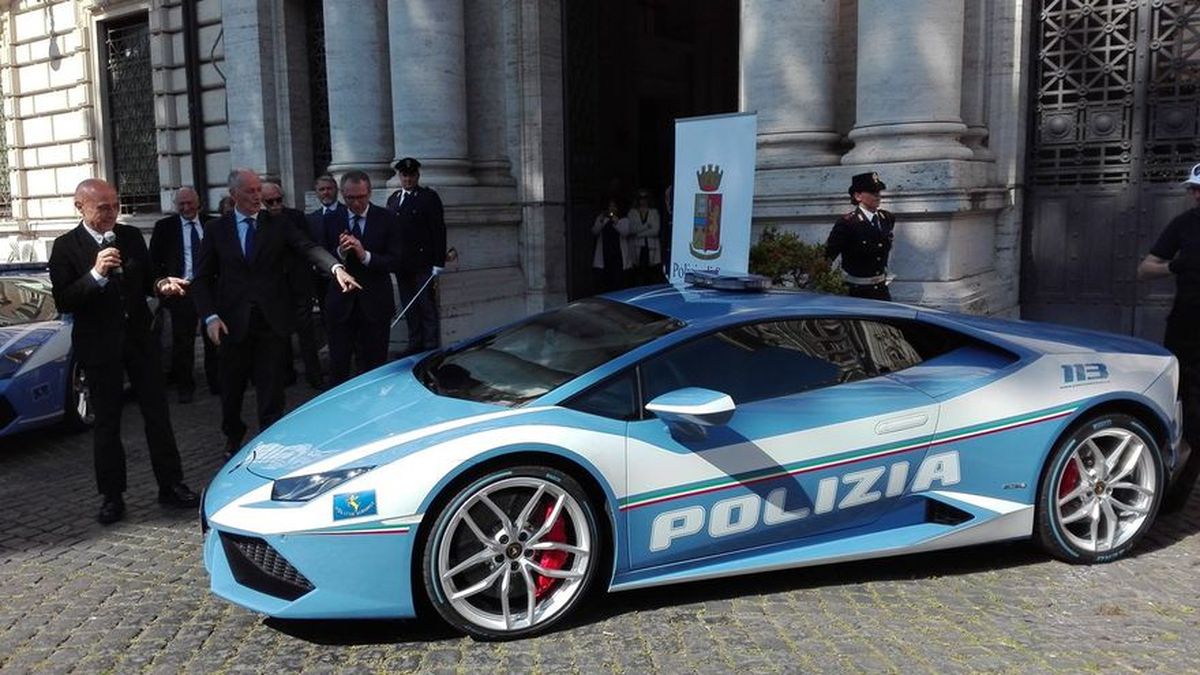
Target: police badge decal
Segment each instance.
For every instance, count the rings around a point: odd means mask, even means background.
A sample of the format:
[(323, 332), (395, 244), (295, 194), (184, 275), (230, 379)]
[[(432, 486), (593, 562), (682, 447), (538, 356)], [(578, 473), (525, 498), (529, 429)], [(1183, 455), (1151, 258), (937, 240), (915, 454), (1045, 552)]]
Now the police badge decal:
[(690, 250), (693, 257), (703, 260), (711, 260), (720, 256), (722, 247), (720, 240), (721, 228), (722, 194), (718, 192), (723, 174), (718, 164), (701, 165), (696, 174), (700, 192), (695, 194), (693, 233)]

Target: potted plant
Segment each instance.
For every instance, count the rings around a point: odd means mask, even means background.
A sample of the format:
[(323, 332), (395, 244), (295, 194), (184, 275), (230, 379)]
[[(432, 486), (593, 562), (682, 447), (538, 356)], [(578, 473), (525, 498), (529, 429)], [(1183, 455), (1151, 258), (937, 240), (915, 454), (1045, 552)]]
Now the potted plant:
[(775, 285), (790, 288), (799, 288), (818, 292), (845, 295), (847, 290), (842, 276), (824, 256), (824, 245), (807, 243), (794, 233), (780, 231), (769, 225), (750, 251), (750, 272), (770, 278)]

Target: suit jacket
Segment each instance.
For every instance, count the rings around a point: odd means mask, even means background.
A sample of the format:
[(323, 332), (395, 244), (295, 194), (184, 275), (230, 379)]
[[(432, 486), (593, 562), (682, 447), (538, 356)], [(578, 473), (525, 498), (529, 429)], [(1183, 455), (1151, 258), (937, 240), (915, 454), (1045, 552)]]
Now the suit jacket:
[(326, 227), (326, 222), (332, 220), (336, 222), (346, 222), (347, 214), (347, 209), (345, 205), (340, 202), (336, 202), (334, 213), (325, 215), (323, 206), (305, 214), (309, 229), (310, 236), (319, 243), (323, 242), (324, 235)]
[(294, 313), (287, 271), (291, 255), (301, 255), (327, 275), (338, 261), (308, 237), (288, 219), (273, 219), (265, 209), (256, 216), (257, 226), (253, 256), (249, 261), (244, 256), (233, 212), (208, 223), (192, 290), (201, 320), (217, 314), (226, 325), (229, 333), (226, 339), (235, 342), (243, 340), (247, 334), (252, 307), (257, 307), (272, 330), (281, 337), (291, 335)]
[(839, 218), (834, 225), (827, 239), (825, 254), (827, 259), (831, 261), (841, 254), (843, 268), (847, 274), (859, 277), (874, 277), (885, 273), (892, 244), (895, 219), (893, 214), (882, 209), (876, 210), (881, 222), (877, 229), (865, 216), (862, 210), (858, 207)]
[[(159, 279), (166, 277), (183, 277), (184, 270), (183, 257), (183, 223), (178, 214), (161, 218), (154, 222), (154, 231), (150, 236), (150, 259), (154, 266), (154, 276)], [(197, 213), (193, 221), (203, 237), (204, 229), (204, 217)], [(201, 252), (197, 250), (194, 254), (199, 258)], [(193, 268), (192, 275), (197, 272)]]
[(400, 272), (410, 275), (430, 273), (432, 266), (445, 267), (446, 232), (442, 202), (436, 191), (419, 185), (412, 196), (399, 205), (401, 191), (397, 190), (388, 199), (388, 208), (397, 214), (401, 228), (402, 250)]
[[(389, 321), (395, 310), (392, 275), (398, 268), (402, 253), (401, 233), (395, 213), (371, 203), (366, 214), (365, 228), (361, 242), (366, 251), (370, 252), (370, 262), (366, 266), (353, 254), (347, 255), (345, 261), (348, 270), (362, 286), (362, 290), (354, 294), (345, 294), (331, 284), (326, 294), (325, 310), (330, 320), (340, 322), (348, 319), (355, 303), (359, 303), (368, 318), (377, 321)], [(342, 219), (333, 214), (324, 220), (325, 228), (322, 245), (331, 253), (336, 255), (339, 235), (349, 230), (350, 211), (344, 209)]]
[(153, 291), (155, 278), (149, 254), (142, 234), (136, 227), (115, 225), (116, 245), (123, 256), (122, 273), (117, 275), (110, 272), (107, 284), (102, 287), (90, 274), (100, 247), (81, 224), (54, 240), (49, 265), (53, 296), (59, 311), (73, 315), (72, 337), (74, 353), (79, 362), (86, 365), (98, 365), (122, 360), (128, 342), (144, 352), (149, 350), (151, 316), (146, 299)]

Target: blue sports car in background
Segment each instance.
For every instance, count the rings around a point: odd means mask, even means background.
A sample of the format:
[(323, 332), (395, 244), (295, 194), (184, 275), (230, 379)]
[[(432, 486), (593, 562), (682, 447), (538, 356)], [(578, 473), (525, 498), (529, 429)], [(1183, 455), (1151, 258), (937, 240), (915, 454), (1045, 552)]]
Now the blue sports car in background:
[[(388, 364), (317, 397), (251, 441), (216, 475), (203, 498), (204, 558), (214, 593), (258, 612), (288, 618), (411, 617), (427, 603), (447, 622), (479, 639), (505, 639), (544, 632), (578, 608), (592, 587), (612, 591), (1030, 537), (1056, 558), (1078, 563), (1108, 562), (1128, 553), (1147, 531), (1188, 452), (1180, 442), (1177, 361), (1161, 347), (1138, 339), (1062, 327), (958, 315), (896, 304), (805, 293), (660, 286), (580, 300), (446, 349)], [(703, 279), (737, 289), (754, 279)]]
[(0, 264), (0, 435), (7, 435), (63, 421), (70, 427), (82, 429), (92, 425), (93, 414), (90, 408), (87, 384), (82, 369), (72, 360), (70, 319), (59, 314), (53, 300), (46, 264)]

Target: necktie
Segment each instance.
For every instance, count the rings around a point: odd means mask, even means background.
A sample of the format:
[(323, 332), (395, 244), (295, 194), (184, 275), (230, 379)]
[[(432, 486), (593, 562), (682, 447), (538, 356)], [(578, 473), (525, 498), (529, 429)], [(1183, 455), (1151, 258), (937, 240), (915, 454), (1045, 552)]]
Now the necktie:
[(247, 217), (244, 221), (247, 225), (247, 229), (245, 237), (244, 250), (245, 259), (248, 261), (252, 259), (254, 252), (256, 229), (256, 223), (254, 217)]
[(190, 279), (194, 276), (198, 261), (199, 251), (201, 245), (201, 241), (198, 230), (194, 221), (188, 221), (190, 245), (190, 269), (185, 271), (189, 272), (186, 277)]
[(362, 231), (360, 225), (361, 219), (361, 215), (355, 214), (352, 218), (352, 225), (351, 232), (354, 237), (361, 240), (362, 236)]
[(401, 194), (400, 199), (397, 205), (397, 208), (401, 207), (410, 193), (407, 191), (402, 191)]
[(881, 225), (879, 217), (877, 213), (873, 215), (871, 221), (873, 225), (877, 230), (881, 230)]

